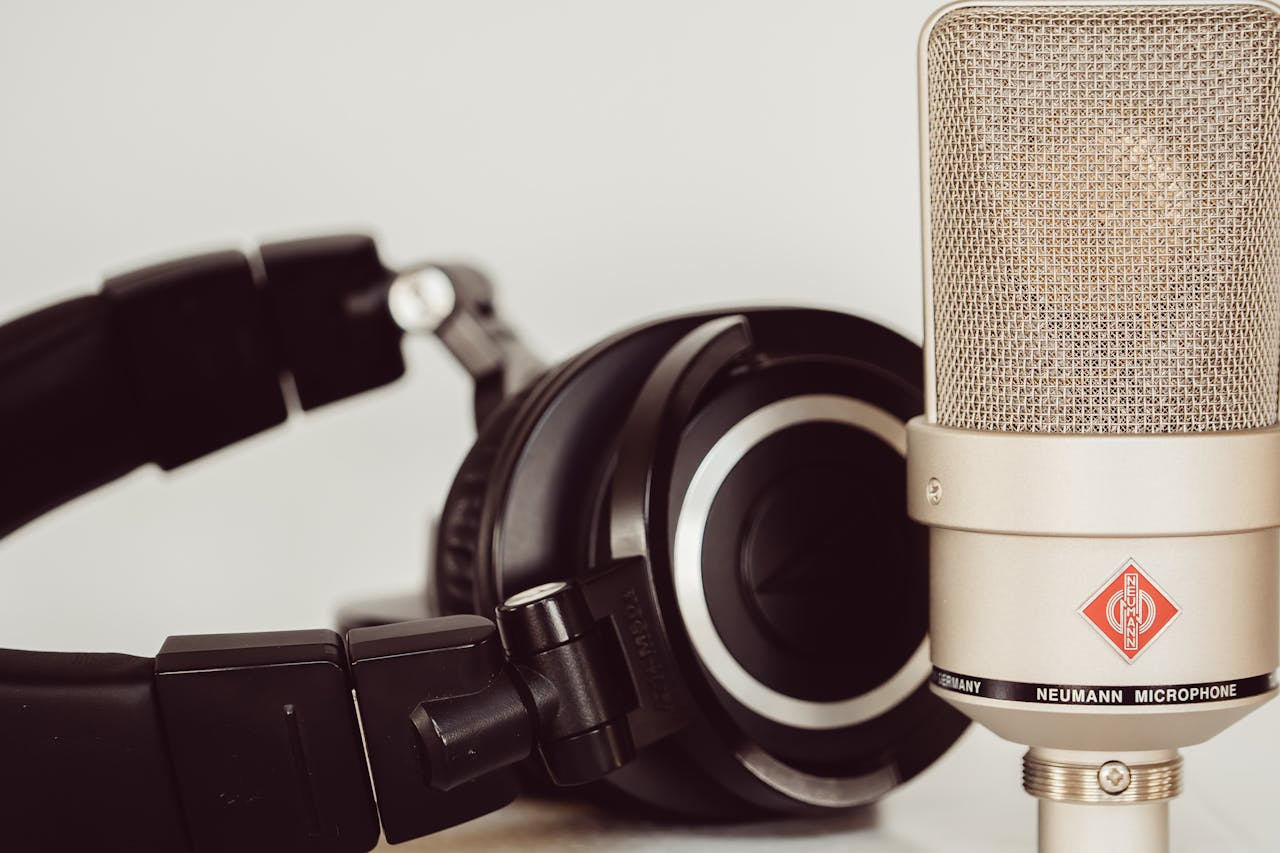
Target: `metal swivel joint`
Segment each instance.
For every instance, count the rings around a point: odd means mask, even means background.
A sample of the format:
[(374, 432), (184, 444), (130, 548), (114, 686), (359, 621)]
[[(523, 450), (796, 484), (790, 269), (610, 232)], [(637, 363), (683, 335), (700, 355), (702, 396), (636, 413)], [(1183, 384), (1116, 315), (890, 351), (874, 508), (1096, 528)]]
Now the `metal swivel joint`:
[(611, 632), (598, 630), (579, 587), (557, 581), (515, 595), (497, 610), (497, 626), (508, 661), (504, 663), (497, 647), (487, 637), (472, 644), (471, 654), (491, 668), (494, 678), (480, 691), (423, 700), (410, 716), (423, 749), (424, 774), (431, 787), (446, 791), (528, 757), (536, 747), (551, 778), (559, 785), (574, 785), (594, 781), (634, 758), (634, 746), (624, 718), (637, 702)]
[(687, 726), (689, 702), (662, 621), (648, 566), (642, 558), (615, 561), (577, 581), (545, 584), (510, 597), (495, 613), (496, 622), (476, 615), (459, 615), (353, 629), (347, 635), (348, 657), (384, 833), (392, 843), (433, 832), (497, 809), (514, 799), (521, 785), (513, 765), (537, 753), (555, 783), (570, 786), (596, 780), (631, 760), (637, 751)]

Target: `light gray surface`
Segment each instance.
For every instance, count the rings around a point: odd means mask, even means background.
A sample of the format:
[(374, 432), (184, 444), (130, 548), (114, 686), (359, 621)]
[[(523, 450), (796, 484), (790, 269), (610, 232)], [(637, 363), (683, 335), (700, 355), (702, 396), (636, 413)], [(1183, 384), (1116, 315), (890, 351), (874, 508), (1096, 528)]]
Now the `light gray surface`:
[[(374, 227), (393, 263), (429, 256), (475, 258), (495, 275), (504, 305), (548, 357), (563, 357), (608, 331), (657, 314), (708, 304), (796, 301), (840, 306), (887, 322), (918, 339), (920, 306), (914, 38), (932, 2), (683, 3), (493, 2), (42, 3), (9, 1), (0, 7), (0, 317), (91, 288), (103, 274), (189, 250), (337, 228)], [(424, 557), (426, 524), (470, 438), (465, 381), (432, 342), (409, 347), (410, 377), (396, 386), (312, 415), (166, 477), (146, 470), (31, 526), (1, 544), (0, 645), (154, 653), (167, 634), (324, 625), (341, 600), (413, 586)], [(886, 803), (873, 821), (666, 830), (577, 807), (526, 805), (426, 843), (421, 849), (633, 849), (1030, 850), (1034, 809), (1017, 785), (1020, 749), (975, 732), (937, 767)], [(1215, 743), (1188, 753), (1190, 794), (1174, 807), (1177, 850), (1279, 850), (1271, 812), (1280, 790), (1280, 706), (1272, 705)]]
[[(623, 817), (588, 805), (556, 802), (520, 802), (506, 810), (415, 843), (386, 847), (385, 851), (539, 851), (580, 850), (639, 851), (643, 850), (746, 851), (848, 851), (852, 853), (1015, 853), (1035, 850), (1035, 806), (1013, 781), (1010, 769), (1018, 767), (1023, 748), (999, 741), (987, 732), (971, 728), (945, 760), (871, 810), (838, 818), (708, 826), (687, 826)], [(1225, 758), (1208, 748), (1186, 753), (1193, 792), (1173, 804), (1171, 821), (1174, 853), (1255, 853), (1280, 849), (1267, 809), (1274, 808), (1274, 790), (1214, 790), (1216, 780), (1248, 772), (1253, 761), (1267, 756), (1246, 757), (1248, 737), (1262, 737), (1269, 724), (1260, 716), (1224, 739), (1233, 743), (1234, 758)], [(1270, 757), (1275, 758), (1274, 735)]]

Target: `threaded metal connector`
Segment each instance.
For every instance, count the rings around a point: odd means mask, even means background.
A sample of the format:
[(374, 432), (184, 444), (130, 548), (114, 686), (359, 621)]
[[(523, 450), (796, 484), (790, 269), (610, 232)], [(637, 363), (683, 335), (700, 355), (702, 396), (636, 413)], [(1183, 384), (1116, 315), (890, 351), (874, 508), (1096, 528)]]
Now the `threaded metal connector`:
[(1073, 764), (1050, 761), (1027, 752), (1023, 760), (1023, 780), (1025, 791), (1038, 798), (1055, 801), (1093, 804), (1150, 802), (1170, 799), (1181, 794), (1183, 759), (1179, 756), (1163, 762), (1130, 766), (1121, 761), (1109, 761), (1102, 764)]

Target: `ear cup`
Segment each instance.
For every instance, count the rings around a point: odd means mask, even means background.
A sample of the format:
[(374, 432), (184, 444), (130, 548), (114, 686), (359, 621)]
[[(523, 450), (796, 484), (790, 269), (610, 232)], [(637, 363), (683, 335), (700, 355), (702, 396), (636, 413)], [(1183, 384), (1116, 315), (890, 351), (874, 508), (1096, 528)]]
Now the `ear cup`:
[[(667, 318), (617, 335), (548, 372), (495, 411), (461, 466), (442, 513), (433, 580), (443, 612), (489, 614), (506, 596), (542, 583), (587, 575), (608, 561), (610, 531), (608, 506), (621, 435), (643, 387), (660, 360), (687, 334), (721, 312)], [(896, 503), (892, 491), (878, 485), (899, 480), (888, 460), (875, 475), (870, 454), (824, 425), (799, 424), (744, 451), (708, 507), (705, 541), (739, 543), (732, 552), (706, 552), (709, 606), (726, 645), (767, 687), (805, 701), (845, 701), (874, 681), (883, 678), (911, 649), (886, 632), (887, 640), (858, 649), (836, 625), (807, 625), (802, 592), (832, 554), (823, 538), (810, 550), (803, 523), (814, 506), (844, 518), (842, 482), (865, 482), (868, 502)], [(671, 586), (674, 529), (662, 523), (650, 538), (663, 546), (652, 557), (666, 626), (685, 678), (698, 683), (698, 723), (689, 732), (651, 746), (603, 783), (651, 808), (700, 820), (832, 811), (837, 805), (807, 792), (873, 774), (880, 794), (932, 763), (958, 736), (966, 722), (921, 686), (906, 701), (850, 732), (842, 732), (837, 767), (828, 758), (822, 733), (772, 722), (738, 704), (707, 669), (690, 640)], [(831, 394), (884, 407), (899, 424), (919, 410), (921, 357), (917, 346), (884, 328), (848, 315), (801, 309), (747, 310), (762, 362), (747, 364), (725, 376), (678, 440), (671, 505), (658, 513), (676, 520), (692, 474), (734, 425), (798, 395)], [(822, 683), (791, 685), (792, 658), (809, 667), (830, 658), (833, 672), (848, 654), (874, 655), (885, 666), (823, 677)], [(830, 456), (810, 452), (830, 445), (843, 466), (863, 466), (859, 475), (835, 477), (828, 471)], [(858, 526), (859, 536), (883, 537), (873, 513)], [(886, 384), (904, 394), (900, 405), (872, 390)], [(902, 557), (887, 556), (885, 570), (901, 570)], [(766, 637), (773, 651), (763, 658), (755, 647)], [(787, 461), (800, 451), (813, 457), (791, 466)], [(833, 593), (850, 594), (843, 582), (832, 585)], [(854, 553), (865, 548), (866, 539), (850, 543)], [(758, 756), (749, 766), (741, 746)], [(876, 595), (897, 599), (891, 588)], [(765, 362), (783, 366), (762, 372)]]

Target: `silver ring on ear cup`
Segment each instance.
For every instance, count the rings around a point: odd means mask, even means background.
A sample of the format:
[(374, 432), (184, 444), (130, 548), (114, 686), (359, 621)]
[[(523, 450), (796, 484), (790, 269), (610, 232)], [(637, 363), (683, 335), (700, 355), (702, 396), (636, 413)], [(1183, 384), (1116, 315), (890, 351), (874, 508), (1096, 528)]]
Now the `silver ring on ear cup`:
[(810, 394), (781, 399), (754, 411), (729, 429), (713, 446), (695, 472), (676, 520), (672, 564), (674, 583), (681, 618), (698, 658), (721, 687), (749, 710), (778, 723), (808, 730), (829, 730), (860, 724), (879, 716), (911, 696), (927, 679), (931, 671), (927, 636), (896, 674), (867, 693), (836, 701), (813, 701), (783, 694), (756, 678), (735, 658), (713, 622), (703, 582), (702, 546), (712, 505), (732, 470), (754, 446), (784, 429), (806, 423), (829, 422), (845, 424), (870, 433), (905, 457), (906, 447), (905, 425), (892, 414), (861, 400), (830, 394)]

